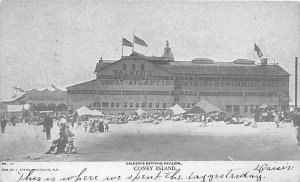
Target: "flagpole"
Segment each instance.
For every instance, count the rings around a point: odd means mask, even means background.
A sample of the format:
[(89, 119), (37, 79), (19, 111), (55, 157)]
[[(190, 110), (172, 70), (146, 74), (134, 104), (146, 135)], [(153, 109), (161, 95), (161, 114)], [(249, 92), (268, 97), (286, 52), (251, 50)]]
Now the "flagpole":
[(133, 43), (132, 54), (134, 51), (134, 33), (133, 36)]
[(298, 100), (298, 96), (297, 98), (298, 92), (298, 57), (295, 57), (295, 109), (297, 109), (298, 105), (297, 106), (298, 102), (297, 104)]
[(254, 50), (253, 48), (252, 52), (253, 50), (253, 59), (254, 63), (256, 63), (255, 58), (255, 42), (253, 41)]
[(121, 58), (123, 58), (123, 37), (122, 40), (122, 54)]

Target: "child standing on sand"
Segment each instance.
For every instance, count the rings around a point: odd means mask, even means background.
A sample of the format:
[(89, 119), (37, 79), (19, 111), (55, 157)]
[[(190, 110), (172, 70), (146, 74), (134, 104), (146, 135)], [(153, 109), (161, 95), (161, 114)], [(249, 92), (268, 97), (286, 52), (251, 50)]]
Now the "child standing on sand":
[(109, 130), (109, 126), (106, 122), (105, 124), (105, 132), (108, 132)]
[(83, 127), (85, 128), (85, 133), (87, 131), (88, 125), (87, 121), (84, 121)]

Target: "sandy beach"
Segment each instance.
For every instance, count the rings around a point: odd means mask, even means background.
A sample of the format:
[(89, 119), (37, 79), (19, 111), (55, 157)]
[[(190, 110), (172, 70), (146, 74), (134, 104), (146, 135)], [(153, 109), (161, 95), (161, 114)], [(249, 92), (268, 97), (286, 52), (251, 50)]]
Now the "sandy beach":
[(34, 126), (18, 123), (16, 127), (11, 126), (7, 126), (6, 132), (0, 135), (0, 148), (1, 161), (72, 161), (121, 161), (166, 160), (207, 161), (248, 160), (252, 161), (261, 160), (300, 160), (300, 147), (296, 146), (295, 129), (291, 123), (283, 123), (279, 129), (274, 123), (258, 123), (258, 127), (254, 128), (250, 126), (236, 125), (228, 125), (223, 122), (217, 122), (209, 123), (207, 127), (200, 127), (200, 123), (186, 123), (183, 121), (163, 121), (159, 124), (131, 122), (127, 124), (110, 124), (110, 131), (105, 133), (91, 133), (85, 132), (83, 127), (76, 129), (76, 124), (72, 130), (76, 138), (74, 142), (79, 151), (79, 154), (62, 154), (58, 155), (48, 154), (44, 154), (49, 148), (53, 139), (58, 139), (58, 127), (55, 123), (51, 131), (52, 135), (52, 140), (46, 140), (46, 135), (42, 130), (42, 126)]

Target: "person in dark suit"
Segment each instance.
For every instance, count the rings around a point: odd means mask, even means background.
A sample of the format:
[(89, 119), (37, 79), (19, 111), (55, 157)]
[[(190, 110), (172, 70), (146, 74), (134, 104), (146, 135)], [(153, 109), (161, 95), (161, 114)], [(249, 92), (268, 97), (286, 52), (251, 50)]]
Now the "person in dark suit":
[(8, 122), (8, 121), (4, 116), (3, 119), (1, 121), (1, 130), (3, 134), (5, 131), (6, 126)]
[(297, 111), (296, 111), (294, 116), (293, 119), (293, 124), (296, 129), (296, 134), (297, 132), (296, 137), (298, 142), (297, 145), (300, 146), (300, 110), (299, 110)]
[(45, 127), (47, 140), (50, 140), (51, 138), (51, 129), (53, 126), (53, 120), (48, 114), (45, 118), (44, 127)]
[(104, 132), (104, 123), (101, 121), (99, 121), (98, 125), (99, 123), (98, 128), (98, 129), (100, 133)]
[(260, 116), (261, 115), (259, 110), (255, 110), (257, 111), (254, 111), (254, 121), (255, 123), (259, 122)]
[(10, 118), (12, 119), (10, 120), (12, 125), (15, 126), (16, 126), (16, 118), (15, 120), (16, 116), (14, 116)]

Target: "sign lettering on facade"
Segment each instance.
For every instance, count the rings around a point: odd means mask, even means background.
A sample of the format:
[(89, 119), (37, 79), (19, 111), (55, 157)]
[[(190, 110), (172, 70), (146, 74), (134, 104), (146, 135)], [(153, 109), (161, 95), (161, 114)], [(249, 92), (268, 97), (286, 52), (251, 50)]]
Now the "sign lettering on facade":
[(169, 80), (145, 80), (133, 79), (129, 80), (117, 79), (106, 79), (104, 80), (99, 80), (100, 84), (103, 85), (173, 85), (173, 81)]
[(127, 70), (129, 71), (123, 70), (113, 70), (113, 77), (116, 78), (131, 77), (143, 77), (150, 78), (152, 75), (152, 71), (147, 71), (131, 70)]
[(213, 87), (211, 86), (220, 87), (261, 87), (259, 86), (266, 87), (285, 87), (284, 82), (261, 82), (261, 84), (258, 83), (260, 82), (248, 81), (187, 81), (179, 80), (181, 81), (167, 80), (157, 80), (151, 79), (153, 80), (147, 79), (101, 79), (97, 80), (99, 81), (101, 85), (174, 85), (174, 81), (176, 85), (203, 87), (201, 86), (208, 87)]

